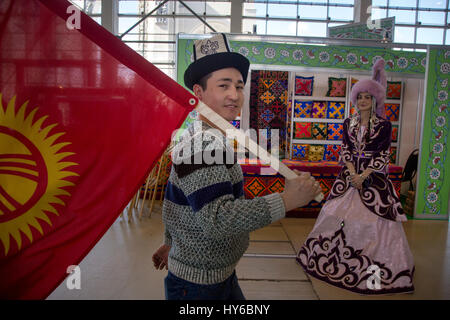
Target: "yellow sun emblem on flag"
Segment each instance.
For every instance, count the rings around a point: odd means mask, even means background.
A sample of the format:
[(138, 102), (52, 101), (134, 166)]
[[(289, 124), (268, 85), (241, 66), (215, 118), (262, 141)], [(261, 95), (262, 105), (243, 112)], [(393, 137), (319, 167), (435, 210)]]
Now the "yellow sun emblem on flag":
[(2, 96), (0, 92), (0, 239), (3, 245), (5, 257), (7, 255), (11, 245), (11, 237), (16, 241), (18, 250), (22, 248), (22, 232), (33, 243), (32, 226), (43, 236), (43, 231), (40, 220), (52, 226), (48, 213), (59, 215), (53, 204), (65, 205), (64, 201), (57, 197), (63, 195), (70, 196), (69, 192), (62, 188), (75, 185), (64, 178), (79, 175), (73, 172), (64, 169), (78, 164), (73, 162), (61, 162), (65, 158), (75, 153), (69, 152), (58, 152), (65, 146), (69, 145), (69, 142), (54, 142), (65, 133), (62, 132), (48, 136), (49, 132), (58, 124), (52, 124), (42, 128), (43, 122), (49, 116), (44, 116), (34, 121), (34, 116), (39, 108), (35, 108), (25, 117), (28, 101), (24, 103), (16, 113), (15, 108), (15, 96), (10, 100), (6, 108), (2, 104)]

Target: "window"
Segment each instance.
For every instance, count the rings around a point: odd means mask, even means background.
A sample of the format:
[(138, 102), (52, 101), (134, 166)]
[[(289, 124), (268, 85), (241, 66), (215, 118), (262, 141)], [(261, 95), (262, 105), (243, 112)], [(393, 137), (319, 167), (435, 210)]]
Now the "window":
[(322, 5), (323, 6), (309, 5), (300, 5), (299, 8), (299, 15), (300, 19), (319, 19), (326, 20), (327, 16), (327, 7)]
[(322, 37), (326, 37), (327, 33), (327, 24), (325, 23), (311, 22), (299, 22), (298, 27), (298, 35), (301, 36)]
[(417, 43), (430, 44), (435, 44), (439, 45), (443, 44), (443, 41), (444, 29), (430, 28), (417, 28), (417, 34), (416, 39)]
[(289, 0), (243, 0), (243, 33), (255, 33), (265, 35), (280, 35), (322, 37), (326, 37), (328, 27), (344, 23), (350, 23), (354, 21), (353, 14), (355, 0), (307, 0), (303, 1)]
[(98, 23), (101, 24), (101, 0), (70, 0), (70, 2), (87, 14), (91, 17)]
[(395, 23), (398, 24), (415, 24), (416, 22), (416, 14), (410, 10), (401, 10), (389, 9), (388, 14), (389, 17), (395, 17)]
[(267, 34), (272, 35), (277, 35), (296, 36), (296, 22), (294, 21), (287, 21), (269, 20), (267, 23)]
[[(169, 1), (163, 4), (163, 0), (118, 0), (118, 13), (119, 36), (149, 13), (159, 6), (158, 10), (148, 17), (121, 39), (168, 75), (175, 79), (176, 43), (177, 33), (196, 34), (203, 34), (213, 32), (208, 26), (212, 27), (215, 31), (229, 33), (231, 20), (231, 0), (221, 0), (207, 1), (203, 0), (183, 1), (185, 5), (177, 1)], [(199, 18), (208, 24), (206, 26)], [(251, 27), (255, 24), (251, 21)]]
[(405, 27), (395, 26), (394, 33), (394, 38), (396, 42), (401, 43), (414, 43), (415, 41), (415, 28), (413, 27)]
[(450, 22), (450, 18), (449, 11), (446, 7), (449, 1), (445, 0), (372, 0), (372, 15), (373, 19), (379, 19), (389, 17), (395, 17), (395, 21), (394, 42), (403, 43), (428, 44), (434, 44), (441, 45), (446, 43), (448, 38)]

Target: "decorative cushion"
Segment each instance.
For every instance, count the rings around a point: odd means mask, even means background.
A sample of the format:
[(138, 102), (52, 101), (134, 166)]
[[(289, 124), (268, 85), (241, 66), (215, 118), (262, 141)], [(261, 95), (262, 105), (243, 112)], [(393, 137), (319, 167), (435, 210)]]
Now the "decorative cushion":
[(353, 88), (353, 86), (360, 80), (353, 78), (351, 78), (351, 88)]
[(310, 122), (295, 122), (294, 125), (294, 138), (297, 139), (310, 139), (312, 136), (311, 131), (311, 127), (312, 127)]
[(335, 102), (329, 101), (331, 102), (328, 102), (327, 114), (327, 118), (334, 119), (343, 119), (344, 117), (345, 107), (345, 103), (343, 102)]
[(398, 126), (396, 125), (392, 125), (392, 140), (390, 141), (395, 142), (397, 142), (398, 136)]
[(308, 160), (311, 161), (319, 161), (323, 160), (324, 152), (324, 146), (322, 145), (310, 145), (309, 147), (308, 156)]
[(396, 160), (396, 157), (397, 147), (391, 147), (390, 150), (390, 163), (395, 164)]
[(313, 123), (312, 126), (312, 139), (322, 140), (326, 140), (327, 138), (327, 124), (325, 123)]
[(340, 145), (325, 145), (324, 158), (324, 160), (329, 161), (339, 161), (339, 159), (341, 147)]
[(343, 124), (341, 123), (328, 123), (327, 128), (328, 140), (342, 140), (343, 138)]
[(296, 76), (295, 81), (295, 95), (306, 96), (312, 96), (314, 79), (314, 76), (310, 77), (306, 77)]
[(397, 82), (387, 81), (387, 88), (386, 95), (386, 99), (398, 99), (398, 101), (401, 97), (402, 82)]
[(292, 147), (293, 147), (292, 152), (292, 158), (298, 160), (307, 160), (309, 145), (307, 144), (293, 144)]
[(327, 102), (319, 101), (314, 101), (313, 104), (311, 113), (311, 117), (314, 118), (326, 118), (327, 108)]
[(313, 102), (311, 101), (301, 101), (295, 100), (294, 114), (294, 118), (307, 118), (311, 117), (311, 113)]
[(346, 78), (339, 78), (329, 77), (328, 82), (328, 91), (326, 95), (330, 97), (345, 97), (346, 95)]
[(385, 106), (386, 116), (387, 120), (392, 121), (398, 121), (399, 119), (399, 111), (400, 105), (398, 104), (394, 104), (386, 103)]

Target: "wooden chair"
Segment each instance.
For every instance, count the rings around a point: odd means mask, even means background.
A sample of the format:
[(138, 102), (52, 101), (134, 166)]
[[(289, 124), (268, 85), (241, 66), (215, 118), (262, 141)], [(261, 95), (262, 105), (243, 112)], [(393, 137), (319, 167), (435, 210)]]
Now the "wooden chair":
[(148, 195), (149, 200), (148, 202), (149, 214), (150, 218), (153, 209), (156, 198), (157, 192), (160, 187), (161, 191), (160, 196), (160, 201), (164, 200), (163, 199), (164, 193), (164, 186), (165, 182), (163, 173), (166, 169), (169, 162), (170, 153), (173, 147), (169, 146), (158, 161), (157, 165), (153, 169), (147, 179), (146, 184), (144, 191), (143, 199), (141, 207), (139, 211), (139, 219), (141, 219), (143, 213), (144, 203), (148, 191), (149, 197)]

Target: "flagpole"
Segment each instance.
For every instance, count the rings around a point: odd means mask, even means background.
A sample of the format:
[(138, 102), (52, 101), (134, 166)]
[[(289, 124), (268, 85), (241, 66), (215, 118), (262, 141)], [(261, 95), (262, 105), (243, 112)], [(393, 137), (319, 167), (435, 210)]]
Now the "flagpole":
[[(242, 145), (252, 153), (258, 156), (264, 163), (269, 163), (271, 168), (272, 168), (281, 174), (287, 179), (293, 179), (299, 176), (276, 157), (270, 154), (242, 131), (235, 127), (223, 118), (208, 106), (201, 101), (199, 101), (195, 110), (224, 132), (232, 132), (238, 143)], [(325, 196), (321, 193), (313, 199), (320, 203)]]

